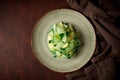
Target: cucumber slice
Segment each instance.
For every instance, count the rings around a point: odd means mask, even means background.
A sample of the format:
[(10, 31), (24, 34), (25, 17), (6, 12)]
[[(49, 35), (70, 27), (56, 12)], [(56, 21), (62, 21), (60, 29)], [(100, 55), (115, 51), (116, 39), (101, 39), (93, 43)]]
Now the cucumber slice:
[(77, 51), (77, 49), (80, 45), (81, 43), (78, 36), (78, 32), (76, 32), (71, 24), (62, 22), (60, 22), (58, 23), (53, 25), (51, 30), (48, 32), (47, 37), (47, 41), (48, 47), (52, 53), (53, 55), (53, 57), (60, 58), (68, 58), (68, 59), (72, 57)]
[(63, 45), (64, 47), (64, 43), (62, 42), (58, 43), (55, 47), (55, 49), (60, 50)]
[(68, 45), (68, 42), (66, 43), (61, 47), (64, 48), (68, 47), (69, 43)]

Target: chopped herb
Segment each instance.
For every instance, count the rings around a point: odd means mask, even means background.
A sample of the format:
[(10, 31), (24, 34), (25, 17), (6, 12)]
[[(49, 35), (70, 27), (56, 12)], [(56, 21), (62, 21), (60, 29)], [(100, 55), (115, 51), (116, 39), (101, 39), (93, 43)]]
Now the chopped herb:
[(66, 35), (66, 36), (70, 36), (68, 35), (70, 34), (67, 30)]
[(56, 58), (58, 56), (55, 55), (52, 57)]
[(53, 40), (49, 40), (49, 43), (53, 42), (51, 41)]
[(64, 36), (64, 33), (60, 33), (62, 34), (59, 34), (61, 40)]
[(54, 44), (54, 47), (58, 45)]
[(53, 55), (54, 58), (65, 58), (70, 59), (77, 51), (77, 50), (81, 43), (79, 39), (79, 33), (77, 32), (76, 31), (72, 25), (68, 23), (63, 22), (59, 22), (59, 23), (53, 25), (52, 29), (47, 33), (48, 39), (47, 38), (48, 42), (47, 40), (48, 47)]

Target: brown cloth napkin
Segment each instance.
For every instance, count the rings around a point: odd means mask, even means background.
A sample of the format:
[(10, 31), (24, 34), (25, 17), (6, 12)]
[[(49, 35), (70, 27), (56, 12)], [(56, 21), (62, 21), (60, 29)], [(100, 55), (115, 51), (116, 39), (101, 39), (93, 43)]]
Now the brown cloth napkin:
[(70, 73), (67, 74), (66, 77), (68, 80), (120, 80), (120, 0), (67, 0), (67, 2), (70, 6), (72, 8), (80, 12), (86, 16), (90, 21), (93, 25), (96, 32), (97, 42), (96, 50), (90, 62), (87, 62), (90, 64), (86, 64), (83, 68), (78, 71)]

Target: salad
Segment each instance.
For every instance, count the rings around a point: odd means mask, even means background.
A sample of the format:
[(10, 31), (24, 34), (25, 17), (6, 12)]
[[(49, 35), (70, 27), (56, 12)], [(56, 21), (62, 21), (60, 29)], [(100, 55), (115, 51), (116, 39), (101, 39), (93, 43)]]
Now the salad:
[(53, 57), (58, 58), (66, 58), (70, 59), (73, 55), (77, 53), (77, 50), (81, 43), (81, 41), (79, 39), (80, 36), (79, 32), (77, 32), (71, 24), (63, 22), (59, 22), (55, 24), (53, 24), (53, 25), (49, 32), (47, 34), (47, 44), (49, 49), (53, 56)]

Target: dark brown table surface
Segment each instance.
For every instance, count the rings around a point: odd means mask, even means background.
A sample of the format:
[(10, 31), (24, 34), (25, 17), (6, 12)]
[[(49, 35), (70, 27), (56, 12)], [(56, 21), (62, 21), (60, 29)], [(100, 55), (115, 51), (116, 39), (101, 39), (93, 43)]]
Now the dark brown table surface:
[(48, 69), (41, 64), (39, 62), (34, 56), (32, 51), (31, 44), (31, 35), (36, 22), (46, 13), (52, 10), (62, 8), (69, 8), (68, 3), (67, 5), (66, 0), (1, 0), (0, 3), (0, 80), (65, 80), (65, 73), (60, 73), (54, 72)]

